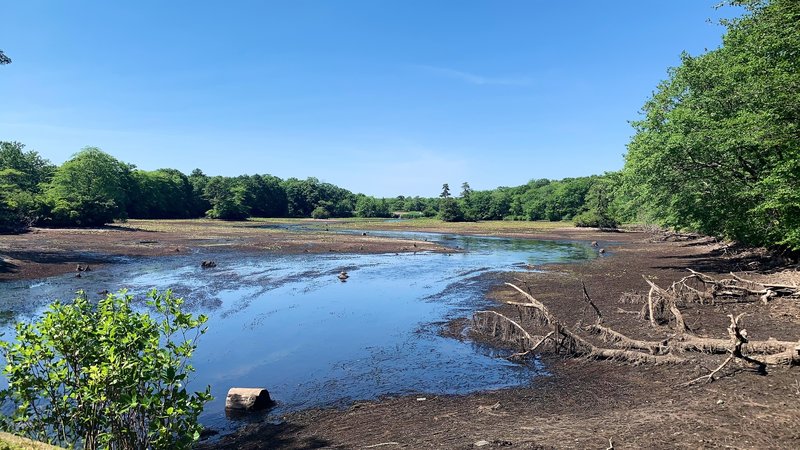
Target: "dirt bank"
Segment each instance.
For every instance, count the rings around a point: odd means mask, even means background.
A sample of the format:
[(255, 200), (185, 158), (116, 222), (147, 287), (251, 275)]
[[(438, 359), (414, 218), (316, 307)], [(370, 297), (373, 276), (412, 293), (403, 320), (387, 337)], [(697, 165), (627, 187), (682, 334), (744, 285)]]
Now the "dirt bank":
[(150, 256), (173, 255), (177, 252), (191, 252), (199, 248), (210, 250), (225, 248), (253, 252), (292, 253), (392, 253), (422, 251), (451, 251), (431, 243), (407, 241), (371, 236), (366, 229), (362, 235), (346, 235), (327, 230), (324, 221), (296, 221), (292, 224), (306, 224), (317, 227), (312, 231), (298, 232), (273, 227), (275, 223), (252, 222), (226, 222), (206, 220), (132, 220), (126, 223), (91, 229), (58, 229), (36, 228), (27, 233), (16, 235), (0, 235), (0, 280), (40, 278), (75, 271), (77, 264), (101, 264), (113, 261), (115, 256)]
[[(269, 448), (297, 449), (318, 448), (477, 448), (476, 443), (485, 444), (482, 448), (608, 448), (610, 439), (616, 448), (794, 448), (800, 447), (800, 374), (796, 367), (772, 367), (766, 376), (744, 370), (710, 384), (699, 383), (686, 387), (680, 385), (713, 369), (696, 364), (633, 366), (609, 361), (548, 357), (544, 360), (552, 376), (536, 379), (531, 386), (462, 396), (414, 396), (359, 403), (346, 410), (310, 410), (286, 416), (281, 424), (252, 425), (210, 447), (246, 449)], [(756, 255), (744, 258), (721, 256), (718, 245), (706, 241), (664, 242), (645, 234), (548, 231), (537, 238), (577, 237), (601, 241), (610, 256), (587, 263), (549, 266), (546, 273), (510, 274), (507, 279), (528, 284), (533, 294), (567, 323), (593, 319), (582, 298), (581, 279), (611, 327), (641, 338), (658, 336), (634, 315), (619, 311), (639, 307), (618, 302), (624, 292), (648, 292), (643, 273), (664, 286), (686, 275), (686, 266), (712, 274), (763, 268), (774, 262)], [(724, 338), (729, 313), (748, 312), (743, 322), (751, 337), (758, 339), (776, 338), (796, 341), (800, 334), (800, 311), (795, 300), (777, 299), (766, 305), (755, 303), (688, 308), (685, 314), (695, 333)], [(520, 299), (511, 289), (500, 286), (492, 295), (499, 299)], [(510, 307), (498, 305), (498, 309), (517, 314)]]

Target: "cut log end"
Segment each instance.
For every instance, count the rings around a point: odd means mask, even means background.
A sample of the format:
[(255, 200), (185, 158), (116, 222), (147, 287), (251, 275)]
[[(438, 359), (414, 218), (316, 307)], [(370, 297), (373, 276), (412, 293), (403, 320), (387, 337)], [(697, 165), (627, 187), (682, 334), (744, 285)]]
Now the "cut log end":
[(275, 404), (266, 389), (260, 388), (231, 388), (228, 392), (226, 399), (225, 409), (235, 411), (251, 411), (265, 409)]

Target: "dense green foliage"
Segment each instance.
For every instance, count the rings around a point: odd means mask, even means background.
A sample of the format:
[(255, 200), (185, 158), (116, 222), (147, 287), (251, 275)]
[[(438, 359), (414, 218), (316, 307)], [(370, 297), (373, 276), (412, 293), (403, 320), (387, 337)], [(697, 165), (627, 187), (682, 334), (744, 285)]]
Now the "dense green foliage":
[(629, 145), (623, 183), (632, 200), (629, 205), (641, 205), (640, 212), (669, 226), (690, 229), (758, 245), (781, 245), (800, 250), (800, 2), (794, 0), (744, 1), (749, 14), (725, 23), (728, 29), (721, 47), (698, 56), (683, 55), (681, 65), (673, 69), (643, 109), (644, 118), (634, 123), (636, 134)]
[(43, 159), (34, 151), (24, 151), (24, 145), (17, 142), (0, 142), (0, 232), (14, 232), (23, 230), (36, 221), (40, 215), (42, 189), (52, 176), (55, 169), (48, 161)]
[(587, 193), (594, 184), (606, 178), (597, 176), (559, 180), (535, 180), (525, 185), (513, 188), (503, 187), (488, 191), (473, 191), (465, 181), (457, 198), (450, 194), (449, 185), (439, 198), (407, 197), (379, 198), (358, 194), (315, 178), (283, 180), (271, 175), (244, 175), (235, 177), (209, 176), (197, 169), (187, 176), (176, 169), (140, 170), (96, 148), (87, 147), (57, 168), (32, 151), (24, 152), (22, 144), (2, 141), (0, 151), (0, 232), (19, 231), (32, 224), (47, 226), (95, 226), (129, 218), (150, 218), (157, 219), (206, 217), (227, 220), (241, 220), (251, 217), (311, 217), (321, 219), (336, 217), (388, 218), (398, 214), (404, 217), (439, 217), (445, 221), (478, 220), (568, 220), (587, 210)]
[(131, 449), (171, 449), (188, 448), (199, 438), (200, 426), (197, 419), (205, 402), (211, 399), (208, 386), (203, 392), (188, 393), (185, 388), (186, 378), (194, 369), (188, 363), (196, 347), (197, 338), (204, 332), (205, 316), (194, 317), (181, 311), (182, 300), (173, 298), (169, 291), (163, 294), (149, 293), (149, 304), (158, 318), (132, 308), (132, 297), (124, 293), (110, 294), (94, 306), (82, 293), (70, 304), (54, 303), (37, 323), (18, 323), (16, 341), (0, 343), (7, 363), (4, 372), (10, 384), (2, 398), (16, 409), (5, 425), (9, 431), (39, 440), (69, 446), (77, 443), (87, 449), (104, 448)]
[(46, 220), (53, 225), (62, 226), (88, 226), (101, 225), (117, 219), (127, 218), (127, 207), (130, 193), (129, 188), (135, 184), (131, 173), (132, 167), (117, 160), (110, 155), (96, 148), (87, 147), (57, 169), (46, 191), (45, 202), (50, 212)]

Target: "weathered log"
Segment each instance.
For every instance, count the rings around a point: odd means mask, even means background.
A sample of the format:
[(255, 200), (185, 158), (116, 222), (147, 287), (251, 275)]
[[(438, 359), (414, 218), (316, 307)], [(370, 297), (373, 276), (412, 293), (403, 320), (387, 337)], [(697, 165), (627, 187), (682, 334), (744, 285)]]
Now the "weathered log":
[(589, 358), (622, 361), (636, 365), (644, 363), (661, 364), (669, 363), (673, 364), (686, 362), (682, 359), (671, 355), (658, 355), (648, 354), (636, 351), (620, 349), (610, 349), (597, 347), (570, 331), (565, 327), (561, 327), (560, 332), (566, 338), (574, 342), (574, 347), (581, 353)]
[(604, 341), (614, 343), (624, 348), (631, 349), (645, 350), (654, 355), (666, 353), (668, 346), (668, 341), (660, 341), (662, 342), (640, 340), (631, 338), (608, 327), (597, 323), (586, 327), (590, 331), (600, 335)]
[(263, 409), (273, 405), (273, 402), (267, 390), (262, 388), (230, 388), (227, 394), (225, 408), (226, 410), (247, 411)]

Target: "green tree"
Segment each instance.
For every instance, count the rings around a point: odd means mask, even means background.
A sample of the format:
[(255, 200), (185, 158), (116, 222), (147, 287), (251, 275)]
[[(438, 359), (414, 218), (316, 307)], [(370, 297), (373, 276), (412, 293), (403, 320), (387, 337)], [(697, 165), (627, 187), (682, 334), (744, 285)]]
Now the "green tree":
[(41, 193), (42, 185), (48, 181), (53, 174), (54, 166), (40, 156), (34, 151), (24, 151), (24, 145), (18, 142), (0, 142), (0, 233), (24, 231), (42, 215), (42, 204)]
[(155, 315), (135, 311), (132, 306), (133, 297), (122, 292), (118, 295), (110, 294), (94, 306), (82, 292), (71, 304), (54, 303), (38, 322), (16, 324), (16, 342), (0, 342), (6, 361), (4, 372), (10, 386), (3, 394), (3, 399), (15, 408), (7, 427), (10, 431), (36, 439), (63, 445), (78, 445), (88, 449), (105, 448), (128, 449), (186, 449), (198, 438), (201, 427), (197, 420), (205, 402), (211, 399), (209, 386), (202, 392), (189, 393), (186, 389), (187, 377), (193, 370), (189, 362), (196, 347), (197, 340), (205, 331), (206, 316), (195, 317), (181, 311), (182, 300), (173, 298), (169, 291), (162, 294), (151, 291), (148, 302)]
[(152, 218), (159, 219), (172, 218), (177, 219), (191, 217), (191, 210), (193, 191), (192, 185), (184, 174), (174, 169), (161, 169), (154, 171), (143, 171), (137, 170), (132, 172), (132, 184), (129, 188), (129, 204), (127, 208), (128, 215), (133, 218)]
[(204, 188), (204, 197), (209, 201), (211, 208), (206, 214), (208, 218), (227, 220), (243, 220), (249, 217), (250, 213), (251, 196), (242, 180), (225, 177), (217, 176), (209, 179)]
[(52, 213), (48, 224), (62, 226), (96, 226), (111, 222), (115, 219), (127, 219), (126, 207), (129, 197), (129, 189), (132, 184), (131, 166), (121, 162), (96, 147), (87, 147), (79, 152), (57, 169), (46, 191), (46, 201)]
[(800, 3), (795, 0), (733, 2), (745, 6), (748, 14), (725, 23), (727, 30), (721, 47), (698, 56), (682, 55), (680, 66), (670, 70), (668, 78), (644, 106), (642, 119), (633, 123), (637, 132), (629, 144), (624, 173), (628, 192), (663, 225), (685, 228), (759, 245), (781, 245), (800, 250), (800, 95)]
[(368, 218), (385, 217), (391, 217), (391, 210), (388, 202), (384, 199), (376, 199), (375, 197), (359, 195), (356, 202), (355, 211), (356, 216)]
[(460, 208), (463, 214), (463, 219), (467, 221), (473, 221), (478, 220), (479, 212), (475, 208), (473, 204), (473, 191), (468, 182), (463, 182), (461, 186), (462, 190), (459, 197)]
[(17, 181), (17, 186), (19, 189), (31, 192), (40, 192), (42, 184), (46, 183), (51, 179), (56, 167), (47, 160), (42, 158), (35, 150), (24, 151), (24, 144), (17, 142), (0, 141), (0, 170), (5, 169), (13, 169), (20, 172), (21, 176)]
[(610, 180), (606, 178), (598, 178), (592, 185), (586, 195), (585, 207), (585, 211), (575, 216), (573, 220), (576, 226), (583, 227), (615, 228), (619, 225), (616, 220), (612, 215), (612, 210), (611, 206), (613, 186)]
[(442, 191), (439, 196), (440, 198), (444, 199), (451, 198), (450, 190), (449, 185), (448, 183), (444, 183), (442, 187)]
[(463, 212), (454, 198), (453, 199), (450, 193), (449, 184), (445, 183), (442, 187), (442, 191), (440, 195), (439, 216), (440, 219), (446, 222), (455, 222), (464, 220)]
[(36, 219), (39, 203), (36, 197), (32, 193), (24, 191), (19, 188), (19, 179), (24, 177), (24, 174), (13, 169), (2, 169), (0, 172), (0, 233), (15, 233), (22, 232), (28, 229)]
[(257, 217), (282, 217), (286, 215), (287, 211), (287, 203), (286, 192), (281, 184), (282, 180), (280, 178), (270, 175), (255, 175), (247, 177), (242, 177), (246, 187), (250, 193), (248, 198), (251, 202), (250, 207), (250, 215)]
[(203, 171), (198, 168), (193, 170), (188, 177), (189, 182), (192, 188), (191, 201), (189, 207), (191, 217), (203, 217), (211, 207), (210, 202), (204, 197), (205, 187), (207, 185), (209, 178)]

